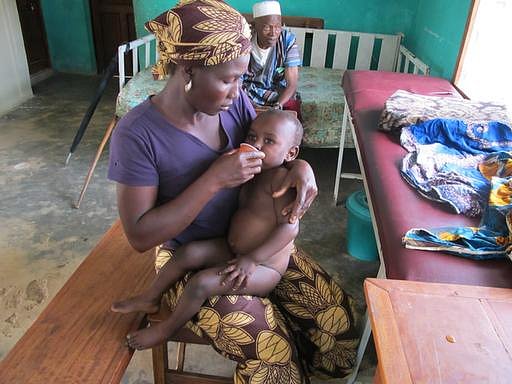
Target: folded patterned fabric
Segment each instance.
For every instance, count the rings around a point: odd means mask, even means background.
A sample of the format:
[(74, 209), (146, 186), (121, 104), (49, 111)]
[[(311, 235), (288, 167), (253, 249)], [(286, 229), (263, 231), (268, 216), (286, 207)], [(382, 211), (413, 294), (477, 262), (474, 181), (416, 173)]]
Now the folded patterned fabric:
[(392, 94), (387, 100), (379, 121), (379, 129), (399, 135), (402, 128), (411, 125), (437, 118), (452, 119), (461, 120), (468, 124), (475, 123), (485, 123), (491, 121), (496, 121), (511, 125), (511, 119), (504, 105), (494, 102), (475, 101), (464, 99), (455, 95), (435, 96), (429, 96), (412, 93), (404, 90), (399, 90)]
[(488, 182), (477, 169), (477, 164), (484, 159), (485, 155), (473, 155), (464, 153), (439, 143), (418, 146), (417, 150), (409, 153), (404, 157), (400, 171), (403, 178), (423, 196), (431, 200), (445, 204), (457, 214), (463, 214), (470, 217), (480, 217), (485, 207), (485, 201), (490, 187)]
[(402, 129), (400, 139), (401, 145), (410, 152), (403, 159), (400, 171), (404, 179), (420, 193), (429, 199), (447, 204), (452, 209), (457, 213), (473, 217), (480, 216), (486, 207), (490, 186), (490, 177), (485, 177), (477, 166), (491, 153), (497, 154), (512, 150), (512, 128), (499, 122), (490, 122), (482, 124), (467, 124), (460, 120), (434, 119)]
[(488, 196), (487, 205), (481, 221), (479, 227), (443, 227), (431, 229), (413, 228), (406, 233), (402, 240), (405, 248), (435, 251), (441, 251), (476, 260), (481, 260), (511, 257), (512, 247), (512, 153), (500, 152), (488, 156), (478, 167), (483, 176), (490, 179), (491, 186)]
[(467, 154), (482, 154), (512, 150), (512, 125), (507, 125), (497, 121), (491, 121), (483, 123), (467, 123), (461, 120), (443, 119), (433, 119), (407, 127), (401, 131), (400, 142), (402, 146), (410, 152), (415, 151), (423, 145), (438, 143)]

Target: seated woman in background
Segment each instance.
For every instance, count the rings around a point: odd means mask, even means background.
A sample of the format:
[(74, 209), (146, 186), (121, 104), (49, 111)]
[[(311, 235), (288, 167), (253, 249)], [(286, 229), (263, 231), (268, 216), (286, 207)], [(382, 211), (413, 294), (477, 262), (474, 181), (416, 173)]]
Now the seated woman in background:
[(254, 31), (251, 42), (252, 46), (248, 71), (243, 78), (243, 87), (256, 108), (261, 107), (267, 107), (297, 111), (298, 119), (301, 120), (300, 107), (300, 99), (296, 92), (299, 74), (298, 68), (301, 64), (300, 54), (294, 34), (282, 28), (281, 11), (279, 1), (264, 1), (253, 5)]

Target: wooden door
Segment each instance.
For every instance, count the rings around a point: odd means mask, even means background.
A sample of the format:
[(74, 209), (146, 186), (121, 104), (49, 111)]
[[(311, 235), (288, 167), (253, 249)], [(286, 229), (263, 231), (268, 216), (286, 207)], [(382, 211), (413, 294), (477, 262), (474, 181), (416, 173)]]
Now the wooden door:
[(132, 0), (90, 0), (97, 66), (98, 72), (101, 72), (108, 65), (120, 44), (136, 39), (135, 25)]
[(30, 75), (36, 73), (51, 66), (50, 63), (45, 30), (40, 4), (40, 0), (16, 0), (23, 37)]

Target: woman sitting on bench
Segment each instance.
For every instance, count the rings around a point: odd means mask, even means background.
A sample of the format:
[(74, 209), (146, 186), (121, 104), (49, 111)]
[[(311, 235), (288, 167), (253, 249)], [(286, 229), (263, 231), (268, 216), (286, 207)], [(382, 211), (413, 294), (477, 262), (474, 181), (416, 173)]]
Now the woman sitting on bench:
[[(260, 172), (262, 155), (246, 152), (233, 152), (246, 136), (255, 112), (247, 96), (239, 90), (241, 77), (248, 67), (250, 46), (250, 33), (248, 24), (238, 12), (223, 2), (214, 0), (187, 0), (147, 23), (146, 27), (158, 37), (160, 53), (159, 67), (171, 70), (171, 75), (164, 89), (129, 112), (118, 124), (111, 139), (109, 178), (117, 182), (118, 208), (125, 232), (133, 247), (142, 252), (157, 246), (157, 269), (174, 256), (177, 248), (192, 241), (225, 236), (231, 216), (237, 208), (239, 186)], [(300, 383), (304, 375), (300, 360), (306, 363), (306, 374), (316, 372), (339, 377), (351, 371), (357, 345), (357, 336), (351, 308), (351, 300), (320, 267), (299, 250), (291, 255), (287, 271), (269, 299), (249, 296), (217, 296), (205, 301), (198, 315), (186, 325), (201, 336), (208, 337), (219, 352), (239, 362), (236, 375), (238, 382), (249, 382), (255, 375), (265, 382)], [(288, 164), (288, 175), (275, 195), (280, 196), (296, 185), (297, 200), (282, 210), (292, 223), (307, 210), (317, 193), (312, 169), (305, 161), (295, 160)], [(183, 290), (188, 275), (170, 288), (167, 298), (172, 310)]]

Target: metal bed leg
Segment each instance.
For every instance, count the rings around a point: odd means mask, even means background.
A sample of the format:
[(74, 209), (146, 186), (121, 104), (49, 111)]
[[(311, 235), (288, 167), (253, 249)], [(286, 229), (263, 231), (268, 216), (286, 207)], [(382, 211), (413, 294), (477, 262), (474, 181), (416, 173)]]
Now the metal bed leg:
[(343, 158), (344, 148), (346, 137), (347, 126), (348, 116), (348, 107), (346, 99), (344, 101), (344, 109), (342, 121), (342, 127), (341, 131), (339, 149), (337, 165), (333, 198), (334, 205), (336, 206), (339, 189), (340, 179), (341, 175)]
[(347, 384), (353, 384), (357, 377), (359, 370), (360, 365), (364, 356), (365, 351), (371, 334), (371, 328), (370, 323), (367, 312), (366, 312), (364, 316), (365, 321), (365, 325), (357, 352), (355, 365), (351, 374), (347, 380)]
[[(346, 384), (353, 384), (357, 378), (359, 371), (360, 365), (364, 356), (369, 340), (371, 333), (371, 327), (368, 315), (368, 311), (366, 311), (364, 317), (365, 325), (360, 341), (358, 348), (356, 357), (356, 361), (352, 372), (348, 378)], [(386, 278), (385, 268), (383, 263), (381, 262), (377, 276), (377, 278)]]

